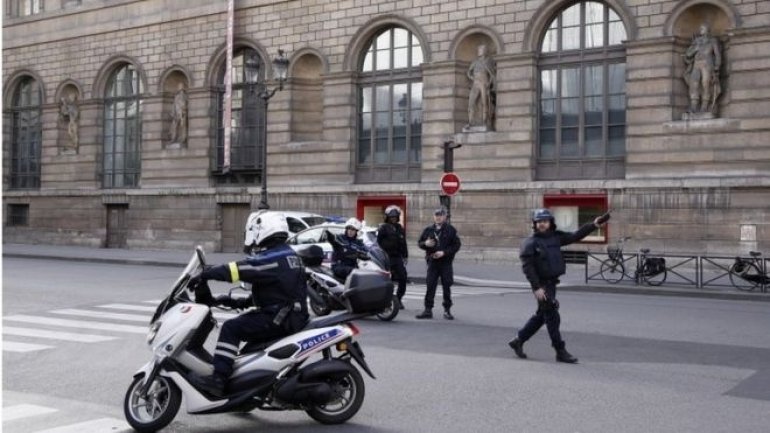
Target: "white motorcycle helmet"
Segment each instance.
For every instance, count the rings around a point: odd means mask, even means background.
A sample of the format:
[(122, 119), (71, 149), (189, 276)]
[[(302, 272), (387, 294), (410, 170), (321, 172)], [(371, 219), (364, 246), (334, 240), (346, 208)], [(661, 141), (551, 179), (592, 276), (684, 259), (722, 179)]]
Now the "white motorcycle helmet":
[(265, 243), (269, 239), (280, 237), (284, 240), (289, 237), (289, 227), (285, 215), (279, 212), (266, 212), (260, 215), (248, 223), (246, 235), (246, 250), (263, 248)]
[(357, 219), (355, 218), (351, 218), (346, 221), (345, 226), (346, 229), (350, 227), (354, 228), (357, 231), (361, 231), (362, 227), (362, 223)]

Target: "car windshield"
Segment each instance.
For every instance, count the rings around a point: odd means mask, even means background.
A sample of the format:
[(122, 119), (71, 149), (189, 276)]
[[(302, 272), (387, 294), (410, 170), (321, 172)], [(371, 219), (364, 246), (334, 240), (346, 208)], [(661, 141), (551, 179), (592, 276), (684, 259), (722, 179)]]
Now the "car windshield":
[(326, 222), (325, 218), (321, 216), (310, 216), (306, 217), (303, 217), (302, 220), (310, 227), (322, 224)]

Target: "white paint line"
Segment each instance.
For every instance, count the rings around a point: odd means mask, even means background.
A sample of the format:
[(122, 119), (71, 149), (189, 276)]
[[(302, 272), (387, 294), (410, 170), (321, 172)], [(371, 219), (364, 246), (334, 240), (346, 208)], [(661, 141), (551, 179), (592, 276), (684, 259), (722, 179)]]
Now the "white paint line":
[(23, 336), (30, 337), (59, 340), (81, 342), (90, 343), (114, 340), (117, 338), (116, 337), (88, 334), (80, 334), (29, 328), (21, 328), (4, 326), (1, 332), (5, 335)]
[(2, 343), (2, 348), (4, 352), (29, 352), (43, 350), (53, 348), (53, 346), (25, 343), (13, 342), (4, 340)]
[(109, 418), (102, 418), (70, 425), (58, 427), (37, 432), (38, 433), (117, 433), (133, 431), (125, 421), (119, 419)]
[(15, 420), (57, 412), (57, 409), (30, 404), (20, 404), (2, 408), (2, 418), (3, 422), (11, 421)]
[(151, 316), (149, 315), (145, 315), (127, 314), (96, 311), (75, 309), (60, 309), (51, 311), (51, 313), (57, 314), (78, 316), (105, 319), (111, 319), (149, 323)]
[(114, 304), (109, 304), (97, 306), (97, 308), (102, 308), (123, 310), (132, 311), (137, 311), (154, 312), (157, 307), (144, 306), (138, 305), (124, 304), (116, 303)]
[(72, 320), (22, 315), (4, 316), (4, 320), (46, 325), (100, 330), (109, 331), (124, 332), (141, 334), (145, 334), (149, 331), (147, 326), (136, 326), (97, 322), (80, 321)]

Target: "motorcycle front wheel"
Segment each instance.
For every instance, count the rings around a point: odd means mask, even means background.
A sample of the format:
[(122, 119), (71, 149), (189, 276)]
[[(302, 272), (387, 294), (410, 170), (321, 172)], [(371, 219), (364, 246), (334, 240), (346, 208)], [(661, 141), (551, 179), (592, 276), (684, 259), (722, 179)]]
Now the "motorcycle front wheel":
[(331, 379), (328, 381), (333, 391), (333, 396), (329, 401), (323, 404), (317, 404), (309, 407), (306, 411), (310, 417), (322, 424), (340, 424), (346, 422), (358, 412), (363, 403), (365, 392), (365, 387), (363, 379), (359, 371), (351, 365), (350, 369), (346, 375), (339, 379)]
[(390, 305), (385, 309), (376, 314), (379, 320), (386, 321), (391, 321), (398, 315), (399, 309), (399, 300), (397, 296), (393, 295)]
[(144, 384), (144, 376), (139, 376), (134, 379), (128, 389), (124, 401), (124, 413), (127, 421), (137, 432), (144, 433), (155, 432), (167, 426), (175, 417), (180, 407), (182, 397), (179, 388), (168, 378), (161, 376), (156, 376), (150, 387), (146, 397), (141, 397), (141, 390)]

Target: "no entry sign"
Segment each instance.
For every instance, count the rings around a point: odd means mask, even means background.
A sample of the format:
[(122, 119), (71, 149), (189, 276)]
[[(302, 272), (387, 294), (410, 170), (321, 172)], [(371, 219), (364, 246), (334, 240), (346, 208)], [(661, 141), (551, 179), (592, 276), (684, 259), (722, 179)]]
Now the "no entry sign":
[(451, 196), (455, 194), (459, 191), (461, 182), (459, 177), (454, 173), (445, 173), (441, 178), (440, 182), (440, 186), (443, 193), (449, 196)]

